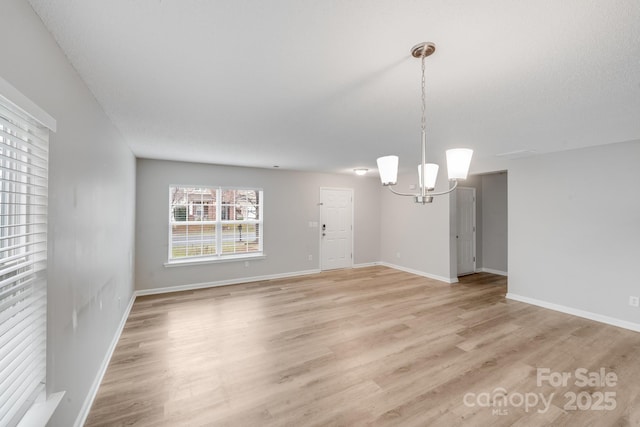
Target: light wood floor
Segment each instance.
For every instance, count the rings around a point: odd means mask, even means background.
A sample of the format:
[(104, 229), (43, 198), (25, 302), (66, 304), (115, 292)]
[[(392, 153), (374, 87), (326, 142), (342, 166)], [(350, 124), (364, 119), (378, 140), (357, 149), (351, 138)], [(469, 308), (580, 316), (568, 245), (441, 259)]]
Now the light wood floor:
[[(137, 298), (89, 416), (86, 426), (349, 426), (372, 425), (409, 426), (543, 426), (613, 426), (640, 425), (640, 334), (506, 299), (506, 278), (483, 273), (464, 277), (460, 284), (450, 285), (383, 267), (371, 267), (286, 279)], [(616, 386), (575, 386), (575, 369), (614, 371), (618, 378)], [(614, 391), (615, 410), (564, 410), (570, 398), (564, 393), (576, 393), (583, 408), (589, 403), (607, 407), (601, 397)], [(546, 382), (537, 386), (536, 368), (548, 368), (553, 372), (573, 374), (566, 386), (552, 387)], [(547, 411), (541, 402), (525, 411), (519, 397), (533, 400), (533, 394), (549, 399), (554, 394)], [(497, 403), (507, 401), (506, 406), (487, 407), (490, 396)]]

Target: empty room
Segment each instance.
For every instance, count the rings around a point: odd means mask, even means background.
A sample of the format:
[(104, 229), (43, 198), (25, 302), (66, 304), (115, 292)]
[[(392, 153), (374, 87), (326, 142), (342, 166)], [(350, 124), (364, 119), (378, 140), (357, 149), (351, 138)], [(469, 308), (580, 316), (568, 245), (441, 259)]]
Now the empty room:
[(640, 426), (640, 197), (640, 2), (633, 0), (458, 1), (179, 0), (0, 0), (0, 427), (187, 426)]

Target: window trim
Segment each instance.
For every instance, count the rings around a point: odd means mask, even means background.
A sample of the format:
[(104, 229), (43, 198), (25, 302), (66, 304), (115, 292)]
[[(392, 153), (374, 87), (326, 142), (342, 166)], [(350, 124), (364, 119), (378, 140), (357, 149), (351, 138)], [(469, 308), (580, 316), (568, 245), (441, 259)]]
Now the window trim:
[[(168, 239), (167, 261), (163, 264), (166, 267), (197, 265), (215, 263), (236, 262), (263, 259), (266, 258), (264, 247), (264, 191), (261, 187), (201, 185), (175, 184), (170, 184), (168, 188), (169, 192), (168, 202), (168, 225), (167, 229)], [(186, 226), (190, 223), (215, 225), (216, 233), (216, 255), (187, 256), (179, 258), (172, 258), (173, 247), (172, 244), (172, 226), (176, 223), (171, 221), (172, 215), (172, 193), (171, 189), (176, 187), (183, 188), (204, 188), (216, 190), (216, 219), (204, 221), (185, 221)], [(226, 190), (240, 191), (245, 190), (255, 191), (260, 193), (260, 202), (258, 205), (259, 215), (259, 220), (221, 220), (221, 214), (222, 200), (221, 193)], [(222, 254), (222, 240), (218, 239), (218, 236), (222, 236), (222, 227), (226, 225), (239, 223), (246, 224), (259, 224), (261, 229), (259, 240), (260, 250), (256, 252), (224, 254)]]
[(11, 84), (1, 77), (0, 78), (0, 96), (6, 102), (30, 116), (41, 124), (48, 128), (52, 132), (57, 132), (57, 121), (44, 110), (15, 88)]
[(254, 260), (266, 259), (268, 257), (264, 252), (260, 254), (249, 254), (231, 255), (220, 257), (202, 256), (204, 257), (193, 257), (182, 259), (169, 260), (163, 264), (166, 267), (175, 267), (195, 265), (211, 264), (235, 262), (249, 261)]

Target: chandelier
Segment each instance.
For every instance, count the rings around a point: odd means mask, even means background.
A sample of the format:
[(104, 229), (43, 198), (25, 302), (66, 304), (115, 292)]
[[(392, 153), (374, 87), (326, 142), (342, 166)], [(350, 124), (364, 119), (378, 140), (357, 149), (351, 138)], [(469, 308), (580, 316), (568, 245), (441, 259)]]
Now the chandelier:
[(420, 193), (414, 194), (397, 192), (391, 187), (397, 184), (398, 162), (398, 156), (391, 155), (378, 158), (377, 163), (383, 185), (396, 195), (413, 197), (416, 203), (426, 204), (433, 202), (433, 197), (450, 193), (457, 187), (458, 179), (466, 180), (473, 151), (474, 150), (463, 148), (450, 149), (446, 151), (447, 166), (449, 181), (454, 184), (446, 191), (434, 192), (439, 166), (433, 163), (426, 163), (426, 109), (425, 58), (429, 56), (435, 52), (435, 44), (430, 42), (422, 42), (411, 49), (412, 56), (421, 59), (422, 71), (421, 87), (422, 91), (421, 140), (421, 162), (418, 166), (418, 178)]

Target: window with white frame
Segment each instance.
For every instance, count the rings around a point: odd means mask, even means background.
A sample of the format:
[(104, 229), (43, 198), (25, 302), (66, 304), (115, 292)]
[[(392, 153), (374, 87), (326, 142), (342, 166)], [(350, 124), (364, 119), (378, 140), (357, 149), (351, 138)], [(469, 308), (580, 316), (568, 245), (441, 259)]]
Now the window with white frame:
[[(38, 397), (44, 394), (46, 370), (46, 296), (48, 176), (48, 148), (49, 128), (55, 129), (55, 121), (45, 114), (54, 124), (47, 127), (7, 99), (0, 95), (0, 426), (15, 426)], [(0, 88), (6, 90), (9, 85), (0, 78)]]
[(263, 191), (259, 189), (248, 189), (213, 187), (171, 186), (169, 205), (169, 261), (208, 259), (227, 259), (244, 257), (259, 256), (263, 255)]

